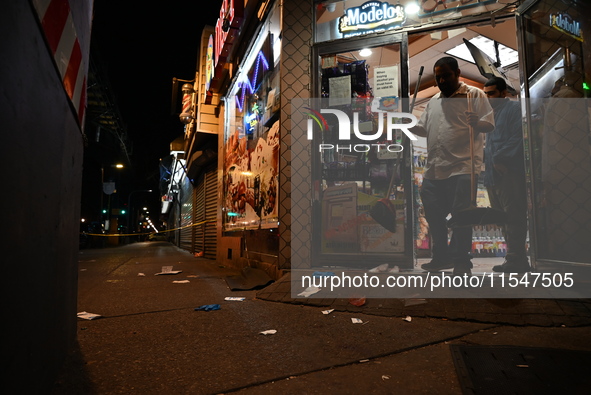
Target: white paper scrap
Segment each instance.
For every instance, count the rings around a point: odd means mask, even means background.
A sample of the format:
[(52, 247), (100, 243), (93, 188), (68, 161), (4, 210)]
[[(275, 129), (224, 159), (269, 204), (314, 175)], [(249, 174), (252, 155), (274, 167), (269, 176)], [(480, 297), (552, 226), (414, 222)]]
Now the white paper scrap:
[(172, 270), (173, 266), (163, 266), (162, 269), (163, 270), (159, 273), (154, 274), (157, 275), (172, 275), (177, 274), (182, 272), (182, 270)]
[(335, 310), (333, 309), (328, 309), (330, 310), (325, 310), (321, 312), (325, 315), (327, 315), (331, 313)]
[(387, 264), (383, 264), (381, 265), (376, 267), (369, 270), (369, 272), (373, 273), (382, 272), (387, 272), (389, 267), (389, 265)]
[(223, 300), (230, 301), (243, 301), (247, 298), (243, 297), (225, 297), (225, 299)]
[(101, 317), (101, 315), (90, 313), (84, 311), (82, 312), (77, 313), (77, 317), (80, 318), (88, 320), (91, 320), (96, 319)]
[(260, 332), (260, 334), (267, 335), (272, 335), (277, 333), (277, 330), (271, 329), (272, 330), (267, 330)]
[(357, 324), (361, 324), (364, 322), (360, 319), (356, 318), (351, 318), (352, 323)]
[(412, 317), (411, 316), (407, 316), (404, 318), (402, 319), (407, 322), (411, 322), (412, 321)]
[(412, 299), (405, 299), (405, 303), (404, 305), (405, 307), (410, 306), (418, 305), (427, 303), (427, 300), (425, 299), (418, 298), (414, 298)]
[(382, 380), (387, 380), (391, 378), (391, 376), (389, 375), (382, 375)]
[(179, 284), (186, 283), (190, 283), (190, 281), (188, 280), (176, 280), (174, 281), (173, 282), (173, 283), (177, 283)]
[(311, 286), (311, 287), (306, 288), (306, 289), (297, 295), (298, 296), (308, 297), (314, 294), (319, 292), (322, 289), (320, 288)]
[(142, 276), (142, 277), (146, 275), (143, 273), (138, 273), (138, 276)]

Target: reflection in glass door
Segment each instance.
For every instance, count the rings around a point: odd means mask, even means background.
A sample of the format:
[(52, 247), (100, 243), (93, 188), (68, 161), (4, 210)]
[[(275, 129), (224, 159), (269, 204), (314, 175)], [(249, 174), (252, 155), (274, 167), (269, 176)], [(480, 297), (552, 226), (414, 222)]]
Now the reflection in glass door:
[(584, 100), (585, 72), (583, 42), (576, 35), (552, 25), (552, 19), (559, 15), (564, 20), (571, 18), (575, 22), (585, 17), (576, 14), (576, 10), (559, 2), (541, 1), (526, 13), (523, 21), (526, 79), (528, 99), (525, 103), (527, 108), (529, 167), (531, 171), (532, 226), (536, 260), (591, 263), (588, 246), (591, 235), (591, 155), (589, 113), (588, 102)]

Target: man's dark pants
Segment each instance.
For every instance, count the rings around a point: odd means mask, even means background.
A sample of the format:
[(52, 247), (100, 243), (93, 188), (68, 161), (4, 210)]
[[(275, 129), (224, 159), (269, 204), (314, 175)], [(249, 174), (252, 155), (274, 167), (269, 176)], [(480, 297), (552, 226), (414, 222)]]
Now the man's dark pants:
[(525, 175), (518, 172), (514, 172), (495, 176), (495, 185), (487, 188), (490, 201), (492, 207), (506, 212), (508, 220), (504, 228), (504, 235), (507, 246), (507, 253), (506, 260), (518, 264), (527, 263), (526, 249), (527, 223), (527, 204), (525, 180)]
[(451, 239), (448, 246), (448, 238), (447, 215), (470, 207), (471, 203), (471, 189), (470, 174), (453, 176), (447, 179), (439, 180), (424, 179), (421, 188), (421, 197), (432, 240), (432, 255), (434, 262), (452, 262), (456, 268), (465, 267), (471, 268), (472, 227), (460, 227), (453, 230)]

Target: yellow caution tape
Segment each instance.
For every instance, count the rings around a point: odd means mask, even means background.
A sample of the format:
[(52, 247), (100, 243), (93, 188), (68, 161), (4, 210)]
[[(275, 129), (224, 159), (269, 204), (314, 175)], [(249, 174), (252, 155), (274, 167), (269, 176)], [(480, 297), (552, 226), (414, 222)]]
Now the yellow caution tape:
[(156, 232), (147, 232), (141, 233), (123, 234), (114, 233), (100, 234), (88, 233), (82, 232), (81, 234), (92, 236), (115, 237), (132, 236), (147, 235), (161, 233), (165, 233), (179, 230), (212, 222), (216, 222), (216, 220), (207, 220), (196, 223), (187, 225), (177, 228), (169, 229)]

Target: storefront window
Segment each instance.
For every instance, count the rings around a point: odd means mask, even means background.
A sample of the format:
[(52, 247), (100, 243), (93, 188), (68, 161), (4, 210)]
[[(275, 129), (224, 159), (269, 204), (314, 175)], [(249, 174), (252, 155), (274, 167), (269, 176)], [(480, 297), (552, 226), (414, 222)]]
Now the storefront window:
[(434, 24), (471, 15), (491, 12), (507, 6), (494, 0), (411, 0), (392, 1), (344, 0), (346, 1), (328, 1), (318, 2), (316, 9), (316, 42), (322, 42), (387, 31), (427, 24)]
[[(412, 267), (411, 228), (410, 195), (412, 190), (407, 156), (411, 151), (402, 131), (388, 126), (403, 121), (398, 118), (408, 105), (401, 100), (407, 91), (403, 44), (392, 41), (379, 46), (358, 47), (355, 43), (334, 53), (331, 47), (322, 48), (318, 58), (320, 73), (317, 87), (320, 98), (311, 100), (303, 108), (310, 120), (316, 120), (310, 125), (315, 127), (312, 145), (315, 157), (313, 169), (316, 200), (313, 224), (315, 249), (318, 262), (342, 265), (348, 259), (351, 265), (377, 265), (385, 260), (395, 263), (400, 267)], [(342, 128), (348, 126), (338, 116), (348, 117), (350, 124), (350, 136), (344, 136)], [(334, 111), (337, 117), (325, 111)], [(359, 256), (365, 257), (361, 262)]]
[(590, 66), (584, 63), (589, 57), (586, 41), (587, 37), (582, 34), (589, 19), (578, 12), (577, 8), (556, 1), (540, 1), (526, 14), (524, 22), (526, 76), (529, 89), (528, 112), (528, 135), (532, 184), (533, 221), (535, 236), (536, 258), (542, 260), (581, 262), (591, 263), (588, 251), (588, 244), (591, 237), (591, 163), (590, 125), (589, 121), (590, 107), (584, 97), (588, 95), (586, 71)]
[(280, 27), (279, 12), (275, 7), (243, 62), (226, 98), (224, 169), (224, 188), (223, 209), (224, 227), (225, 231), (259, 228), (277, 227), (278, 219), (279, 127), (279, 86)]

